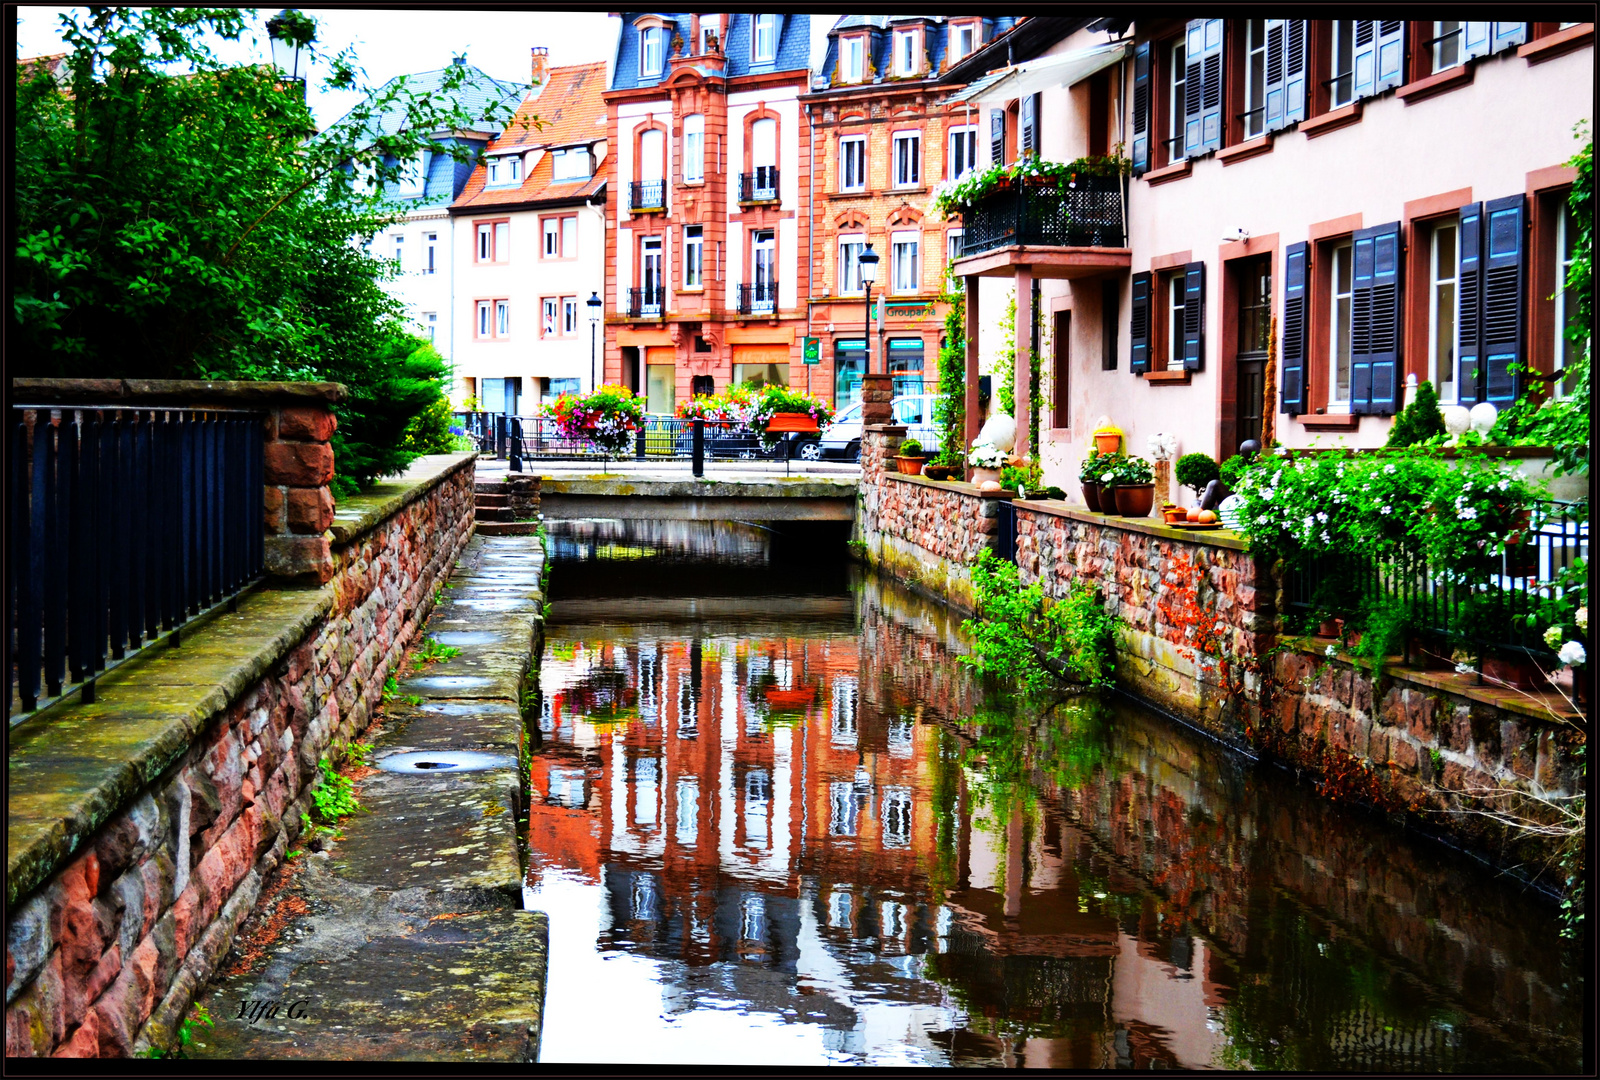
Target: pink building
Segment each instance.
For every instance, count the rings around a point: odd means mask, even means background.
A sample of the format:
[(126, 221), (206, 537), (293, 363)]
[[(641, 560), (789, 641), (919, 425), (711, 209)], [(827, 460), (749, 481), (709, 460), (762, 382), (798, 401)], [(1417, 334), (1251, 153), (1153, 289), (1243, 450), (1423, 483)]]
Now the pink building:
[[(1519, 364), (1545, 374), (1562, 366), (1568, 346), (1560, 332), (1571, 308), (1559, 292), (1574, 233), (1565, 204), (1578, 123), (1590, 119), (1594, 85), (1593, 24), (1249, 19), (1150, 20), (1028, 18), (945, 73), (957, 100), (984, 110), (988, 160), (1034, 151), (1044, 160), (1067, 161), (1121, 147), (1134, 164), (1130, 181), (1072, 195), (1067, 233), (1017, 236), (967, 219), (957, 272), (969, 283), (969, 369), (998, 350), (996, 322), (1015, 295), (1019, 370), (1038, 326), (1043, 392), (1039, 440), (1048, 481), (1071, 487), (1098, 418), (1107, 414), (1128, 436), (1124, 449), (1143, 455), (1151, 432), (1174, 433), (1181, 449), (1227, 457), (1264, 430), (1288, 446), (1380, 446), (1412, 380), (1431, 380), (1445, 404), (1512, 403), (1523, 390)], [(966, 215), (1035, 223), (1026, 189)], [(1267, 408), (1270, 344), (1276, 342), (1275, 370)]]

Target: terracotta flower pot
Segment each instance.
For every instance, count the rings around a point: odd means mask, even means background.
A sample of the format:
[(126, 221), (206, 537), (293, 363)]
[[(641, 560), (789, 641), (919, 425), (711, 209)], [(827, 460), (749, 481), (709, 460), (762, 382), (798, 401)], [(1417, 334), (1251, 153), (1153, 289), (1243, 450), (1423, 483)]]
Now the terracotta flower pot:
[(928, 459), (924, 456), (914, 456), (900, 455), (895, 458), (898, 473), (908, 475), (920, 475), (924, 465)]
[(1102, 454), (1113, 454), (1118, 452), (1121, 444), (1121, 436), (1114, 433), (1096, 434), (1093, 437), (1097, 450)]
[(981, 484), (986, 481), (994, 481), (998, 483), (1000, 476), (1000, 470), (977, 467), (971, 467), (969, 482), (976, 485)]
[(1321, 620), (1315, 636), (1333, 639), (1339, 636), (1340, 628), (1336, 621), (1331, 619)]
[(949, 480), (955, 473), (955, 467), (947, 465), (939, 465), (930, 463), (923, 466), (922, 476), (935, 480)]
[(1164, 507), (1162, 511), (1164, 521), (1168, 524), (1186, 521), (1186, 515), (1187, 511), (1183, 508), (1174, 506), (1172, 507)]
[(1101, 504), (1100, 500), (1101, 490), (1101, 484), (1092, 482), (1082, 482), (1081, 487), (1086, 508), (1094, 512), (1101, 512)]
[(1149, 515), (1154, 504), (1154, 483), (1138, 485), (1120, 485), (1116, 487), (1114, 496), (1117, 512), (1123, 516), (1144, 517)]
[(1535, 662), (1528, 658), (1504, 659), (1488, 656), (1484, 661), (1482, 671), (1485, 680), (1500, 682), (1520, 690), (1536, 691), (1548, 689), (1548, 679)]

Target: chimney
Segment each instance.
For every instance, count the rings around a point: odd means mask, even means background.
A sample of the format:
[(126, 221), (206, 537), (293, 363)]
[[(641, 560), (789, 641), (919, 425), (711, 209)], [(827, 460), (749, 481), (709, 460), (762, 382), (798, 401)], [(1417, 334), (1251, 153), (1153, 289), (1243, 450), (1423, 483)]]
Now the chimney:
[(534, 86), (542, 86), (547, 77), (548, 67), (548, 47), (536, 46), (531, 49), (532, 56), (531, 81)]

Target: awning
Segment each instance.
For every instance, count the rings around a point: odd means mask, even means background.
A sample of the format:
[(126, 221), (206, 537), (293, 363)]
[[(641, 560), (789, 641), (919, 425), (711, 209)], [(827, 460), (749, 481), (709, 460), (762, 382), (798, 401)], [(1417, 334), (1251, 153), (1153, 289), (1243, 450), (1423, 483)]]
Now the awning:
[(1053, 88), (1073, 85), (1124, 58), (1131, 50), (1128, 42), (1120, 42), (1067, 54), (1046, 56), (1029, 61), (973, 83), (952, 97), (951, 101), (978, 103), (1012, 99)]

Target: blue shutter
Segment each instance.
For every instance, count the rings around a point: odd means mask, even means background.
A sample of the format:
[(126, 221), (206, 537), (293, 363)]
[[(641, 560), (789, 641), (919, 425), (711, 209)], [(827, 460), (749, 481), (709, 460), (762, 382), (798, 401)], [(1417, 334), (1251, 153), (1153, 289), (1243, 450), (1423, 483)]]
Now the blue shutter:
[(1184, 368), (1188, 371), (1200, 371), (1204, 369), (1204, 344), (1205, 304), (1204, 300), (1205, 262), (1192, 262), (1184, 266), (1184, 298), (1182, 340)]
[(1526, 282), (1525, 199), (1521, 194), (1485, 202), (1481, 232), (1483, 243), (1482, 316), (1480, 338), (1483, 359), (1485, 400), (1503, 409), (1517, 400), (1520, 378), (1512, 366), (1524, 363), (1524, 298)]
[(1135, 175), (1141, 175), (1149, 169), (1151, 156), (1150, 128), (1151, 114), (1151, 44), (1147, 42), (1136, 45), (1134, 56), (1134, 69), (1132, 119), (1133, 136), (1132, 143), (1132, 170)]
[(1137, 375), (1150, 371), (1150, 315), (1152, 274), (1147, 272), (1133, 274), (1131, 280), (1130, 340), (1131, 344), (1130, 361), (1130, 371)]
[(1460, 43), (1463, 61), (1486, 55), (1490, 52), (1493, 24), (1485, 21), (1473, 21), (1461, 23)]
[(1515, 46), (1525, 43), (1527, 39), (1527, 24), (1518, 22), (1494, 22), (1492, 26), (1492, 38), (1491, 51), (1496, 53)]
[(991, 109), (991, 164), (1004, 164), (1005, 126), (1005, 113), (1003, 109)]
[(1306, 345), (1308, 337), (1308, 314), (1307, 291), (1309, 243), (1290, 244), (1285, 250), (1284, 289), (1284, 308), (1281, 341), (1281, 411), (1292, 416), (1306, 412)]
[(1354, 25), (1354, 41), (1352, 63), (1352, 100), (1368, 97), (1377, 91), (1377, 59), (1376, 22), (1371, 20), (1355, 20)]
[(1481, 384), (1481, 338), (1482, 262), (1481, 254), (1482, 203), (1473, 203), (1459, 210), (1458, 315), (1457, 321), (1459, 349), (1458, 404), (1469, 407), (1484, 399)]
[(1204, 112), (1204, 82), (1205, 20), (1191, 20), (1187, 26), (1185, 48), (1185, 96), (1183, 104), (1184, 132), (1184, 145), (1187, 156), (1197, 156), (1203, 152), (1202, 123)]
[(1375, 22), (1376, 73), (1375, 93), (1404, 83), (1404, 38), (1405, 22), (1401, 20), (1383, 20)]
[(1039, 151), (1037, 140), (1037, 94), (1028, 94), (1021, 98), (1019, 110), (1019, 139), (1018, 156), (1019, 160), (1029, 157), (1039, 157)]
[(1398, 391), (1400, 298), (1398, 285), (1399, 269), (1399, 221), (1357, 231), (1353, 237), (1352, 319), (1352, 412), (1391, 415), (1395, 410)]
[(1223, 21), (1219, 19), (1204, 20), (1204, 33), (1205, 51), (1202, 59), (1204, 76), (1201, 122), (1202, 152), (1218, 150), (1222, 145), (1224, 124), (1222, 110), (1223, 88)]
[(1306, 64), (1306, 20), (1266, 20), (1264, 126), (1266, 131), (1275, 131), (1305, 118)]

